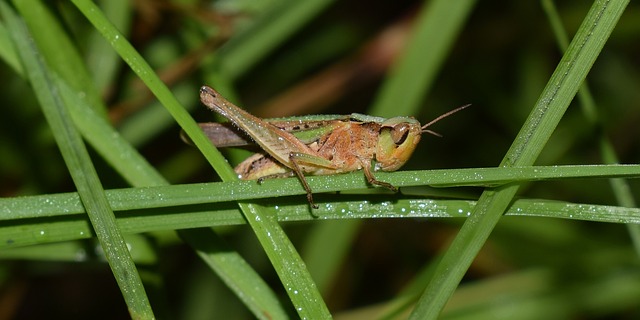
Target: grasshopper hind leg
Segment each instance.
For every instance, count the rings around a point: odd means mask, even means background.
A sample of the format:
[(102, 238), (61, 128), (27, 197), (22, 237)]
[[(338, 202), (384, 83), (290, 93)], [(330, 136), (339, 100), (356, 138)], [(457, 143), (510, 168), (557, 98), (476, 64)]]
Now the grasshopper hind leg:
[(297, 158), (295, 153), (291, 153), (290, 158), (290, 163), (292, 164), (292, 168), (288, 168), (279, 163), (269, 156), (265, 154), (258, 153), (253, 155), (238, 165), (235, 169), (236, 173), (244, 180), (256, 180), (260, 185), (265, 179), (280, 178), (284, 178), (298, 176), (307, 194), (307, 198), (310, 204), (315, 209), (319, 208), (313, 201), (312, 192), (300, 167), (297, 162)]
[(313, 201), (312, 191), (306, 180), (306, 179), (301, 169), (296, 160), (296, 156), (293, 152), (290, 156), (290, 162), (292, 165), (291, 171), (279, 172), (258, 177), (257, 181), (260, 185), (265, 179), (280, 178), (286, 178), (290, 177), (297, 176), (302, 184), (307, 194), (307, 199), (312, 208), (316, 209), (320, 208)]
[(298, 177), (307, 193), (307, 199), (312, 208), (317, 209), (320, 207), (314, 203), (311, 189), (308, 184), (304, 175), (295, 158), (296, 158), (294, 153), (291, 153), (289, 157), (291, 162), (293, 171)]

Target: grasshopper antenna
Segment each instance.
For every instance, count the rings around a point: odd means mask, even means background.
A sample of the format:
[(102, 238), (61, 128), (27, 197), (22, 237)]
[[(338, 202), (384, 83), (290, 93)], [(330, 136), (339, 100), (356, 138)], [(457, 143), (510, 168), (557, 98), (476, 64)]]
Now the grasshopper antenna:
[(421, 127), (422, 130), (421, 133), (427, 133), (440, 137), (442, 137), (442, 135), (436, 132), (426, 129), (430, 126), (441, 120), (470, 106), (471, 106), (471, 104), (467, 104), (447, 112), (439, 116), (433, 120), (426, 124)]

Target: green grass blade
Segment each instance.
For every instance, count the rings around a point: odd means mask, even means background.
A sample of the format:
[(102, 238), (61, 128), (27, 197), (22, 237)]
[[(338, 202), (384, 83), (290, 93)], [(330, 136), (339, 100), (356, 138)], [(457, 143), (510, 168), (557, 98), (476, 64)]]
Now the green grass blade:
[[(213, 231), (208, 233), (210, 244), (203, 242), (202, 237), (197, 236), (200, 232), (189, 230), (178, 231), (182, 238), (194, 248), (202, 259), (217, 272), (225, 282), (258, 318), (264, 317), (266, 314), (278, 317), (285, 314), (283, 309), (275, 297), (275, 294), (260, 277), (242, 258), (237, 252), (211, 250), (213, 244), (219, 244), (223, 242)], [(83, 108), (83, 104), (72, 92), (66, 92), (71, 89), (63, 85), (61, 92), (74, 103), (72, 109), (76, 115), (76, 121), (87, 138), (104, 158), (108, 161), (134, 186), (146, 186), (167, 185), (166, 180), (127, 143), (102, 119), (96, 116), (90, 108)], [(203, 244), (207, 250), (202, 249)]]
[[(413, 28), (411, 36), (402, 54), (395, 63), (369, 111), (371, 115), (390, 117), (401, 115), (417, 115), (422, 100), (436, 76), (459, 31), (476, 1), (471, 0), (463, 1), (444, 1), (436, 0), (423, 3), (421, 10)], [(320, 280), (319, 286), (325, 287), (336, 271), (328, 267), (338, 268), (344, 257), (341, 253), (347, 252), (348, 242), (342, 242), (342, 246), (334, 246), (330, 254), (324, 253), (321, 249), (326, 242), (338, 239), (353, 239), (359, 229), (360, 221), (354, 220), (345, 222), (330, 235), (326, 229), (321, 229), (317, 231), (315, 239), (316, 243), (308, 242), (308, 247), (320, 249), (309, 252), (310, 265), (319, 265), (315, 269)], [(320, 238), (319, 234), (326, 234)]]
[[(246, 204), (239, 204), (241, 208), (277, 272), (292, 302), (301, 318), (325, 318), (330, 317), (329, 312), (302, 261), (291, 243), (275, 220), (260, 212), (257, 206)], [(187, 112), (180, 105), (168, 89), (160, 80), (146, 62), (124, 37), (121, 33), (117, 31), (92, 2), (85, 0), (73, 0), (75, 4), (85, 16), (100, 32), (138, 75), (176, 120), (194, 143), (201, 151), (223, 180), (236, 180), (236, 175), (221, 155), (211, 144)]]
[[(120, 135), (107, 121), (104, 117), (95, 112), (100, 107), (92, 105), (90, 100), (83, 94), (78, 94), (66, 81), (53, 73), (53, 79), (60, 90), (60, 94), (68, 107), (75, 124), (82, 135), (103, 158), (121, 174), (122, 178), (126, 180), (133, 186), (139, 186), (163, 184), (167, 183), (163, 177), (126, 141)], [(7, 55), (18, 58), (11, 42), (7, 44)], [(25, 76), (19, 64), (13, 68), (16, 73)], [(80, 82), (81, 78), (73, 80)]]
[[(300, 183), (293, 178), (266, 182), (261, 186), (251, 181), (151, 187), (107, 191), (107, 197), (112, 208), (117, 211), (123, 211), (121, 226), (125, 232), (139, 232), (226, 225), (244, 223), (243, 218), (230, 203), (219, 203), (218, 211), (212, 212), (210, 206), (212, 202), (241, 200), (278, 195), (283, 185), (289, 184), (293, 187)], [(92, 234), (85, 219), (77, 214), (85, 213), (77, 193), (62, 194), (0, 199), (0, 205), (3, 209), (1, 217), (7, 222), (29, 219), (43, 219), (44, 223), (35, 220), (33, 228), (15, 226), (11, 223), (5, 224), (1, 243), (8, 247), (47, 242), (86, 238)], [(451, 202), (413, 199), (399, 200), (395, 195), (370, 195), (371, 200), (363, 202), (364, 195), (344, 196), (340, 202), (332, 201), (323, 205), (311, 215), (305, 202), (301, 204), (293, 199), (282, 198), (281, 205), (268, 208), (273, 215), (279, 215), (280, 221), (314, 220), (320, 217), (324, 219), (350, 219), (380, 217), (465, 217), (472, 208), (467, 201)], [(529, 215), (583, 220), (625, 223), (638, 223), (637, 209), (587, 205), (574, 205), (561, 202), (539, 200), (537, 206), (534, 202), (526, 206), (514, 205), (511, 209), (512, 214)], [(424, 180), (439, 180), (448, 185), (447, 176), (455, 176), (452, 170), (438, 170), (436, 175), (424, 174)], [(626, 169), (629, 176), (638, 176), (639, 166), (602, 166), (608, 168)], [(514, 176), (522, 168), (491, 168), (491, 170), (506, 171), (505, 176)], [(343, 185), (338, 185), (339, 190), (355, 179), (349, 175), (340, 175)], [(226, 190), (244, 190), (233, 195), (219, 196)], [(586, 166), (581, 172), (593, 173), (593, 166)], [(351, 190), (366, 187), (363, 181), (361, 185), (352, 185)], [(63, 219), (54, 225), (47, 219)], [(267, 193), (259, 194), (263, 188), (273, 189)], [(332, 182), (331, 177), (314, 177)], [(533, 171), (544, 172), (540, 167), (534, 167)], [(322, 201), (325, 197), (318, 195), (318, 200)], [(297, 204), (286, 204), (291, 201)], [(416, 176), (417, 172), (409, 175)]]
[[(613, 190), (619, 205), (627, 207), (637, 207), (637, 204), (634, 198), (633, 194), (627, 181), (620, 178), (611, 178), (610, 183), (611, 187)], [(607, 137), (602, 137), (600, 143), (601, 152), (605, 163), (615, 163), (619, 162), (616, 154), (610, 141), (605, 138)], [(640, 225), (636, 224), (627, 224), (627, 228), (634, 246), (638, 255), (640, 255)]]
[(106, 117), (106, 108), (94, 84), (76, 47), (55, 18), (42, 2), (38, 0), (30, 1), (13, 1), (16, 8), (27, 24), (30, 30), (38, 30), (33, 36), (35, 41), (42, 50), (47, 53), (44, 57), (46, 62), (54, 72), (67, 81), (70, 86), (77, 92), (82, 92), (95, 110), (99, 114)]
[(149, 88), (167, 110), (189, 136), (196, 146), (205, 151), (203, 153), (219, 174), (225, 178), (235, 177), (235, 175), (222, 156), (210, 143), (198, 127), (195, 122), (188, 113), (175, 98), (175, 97), (167, 87), (157, 76), (149, 65), (144, 59), (125, 38), (106, 18), (96, 6), (92, 2), (85, 0), (74, 0), (73, 2), (93, 25), (112, 46), (131, 68)]
[[(277, 318), (286, 315), (282, 307), (275, 297), (275, 294), (253, 269), (247, 264), (237, 252), (212, 250), (213, 243), (219, 246), (224, 242), (213, 232), (207, 232), (209, 243), (203, 241), (202, 232), (190, 230), (178, 231), (182, 238), (194, 248), (202, 259), (217, 272), (224, 281), (259, 319), (269, 314)], [(154, 170), (146, 161), (107, 124), (99, 118), (88, 108), (82, 108), (82, 101), (75, 101), (76, 105), (72, 108), (78, 117), (76, 121), (83, 130), (88, 140), (93, 142), (94, 147), (133, 185), (144, 186), (167, 185), (167, 181)], [(69, 87), (63, 87), (62, 91), (66, 96), (77, 100), (77, 96), (65, 91)]]
[(348, 220), (346, 221), (318, 221), (310, 231), (302, 249), (304, 261), (307, 263), (309, 271), (318, 286), (319, 290), (324, 294), (329, 294), (340, 267), (349, 253), (349, 246), (356, 237), (360, 224), (361, 220)]
[(17, 70), (18, 73), (23, 73), (22, 66), (16, 53), (14, 47), (14, 45), (11, 39), (9, 32), (3, 23), (0, 20), (0, 56), (4, 62), (8, 64), (12, 69)]
[[(62, 79), (57, 79), (57, 84), (63, 97), (67, 102), (77, 127), (91, 145), (133, 186), (156, 186), (167, 185), (166, 180), (129, 144), (108, 124), (104, 118), (98, 116), (78, 95), (73, 93), (71, 88)], [(284, 315), (284, 311), (275, 298), (275, 294), (264, 282), (256, 272), (245, 263), (239, 263), (242, 259), (237, 252), (205, 252), (198, 249), (201, 244), (192, 242), (191, 230), (178, 231), (185, 241), (195, 248), (202, 259), (209, 265), (218, 266), (217, 271), (229, 273), (219, 274), (229, 286), (247, 305), (252, 311), (260, 311), (254, 315), (259, 318), (266, 314), (275, 315)], [(59, 224), (63, 229), (78, 231), (83, 237), (93, 235), (90, 225), (84, 221), (79, 223)], [(74, 240), (74, 238), (56, 236), (56, 230), (51, 233), (45, 231), (46, 237), (55, 241)], [(211, 234), (209, 240), (217, 243), (221, 241), (215, 234)], [(245, 297), (254, 297), (254, 299), (242, 299)], [(79, 209), (82, 205), (78, 201)], [(76, 194), (75, 200), (79, 200)]]
[[(549, 0), (544, 0), (542, 3), (548, 16), (559, 46), (562, 51), (566, 50), (568, 43), (566, 32), (563, 27), (562, 22), (553, 1)], [(600, 126), (597, 109), (596, 105), (589, 88), (586, 82), (578, 92), (578, 98), (581, 103), (582, 109), (585, 116), (594, 126)], [(625, 180), (619, 179), (611, 179), (610, 184), (618, 202), (621, 206), (633, 207), (637, 206), (629, 185)], [(612, 143), (605, 135), (601, 135), (599, 144), (601, 154), (604, 163), (614, 164), (619, 162)], [(640, 255), (640, 225), (627, 225), (631, 238), (638, 254)]]
[[(5, 200), (1, 203), (17, 210), (8, 211), (30, 219), (14, 224), (15, 218), (0, 224), (0, 248), (13, 248), (22, 246), (88, 238), (92, 236), (91, 227), (84, 214), (84, 209), (76, 193), (68, 193), (55, 196), (34, 196)], [(338, 220), (394, 218), (467, 218), (476, 205), (475, 201), (451, 200), (437, 200), (421, 198), (400, 200), (393, 196), (376, 195), (367, 201), (362, 201), (363, 195), (349, 197), (345, 195), (340, 202), (322, 207), (311, 215), (306, 204), (283, 200), (281, 205), (266, 208), (267, 213), (274, 216), (280, 221), (314, 221), (320, 218), (324, 220)], [(135, 233), (170, 230), (246, 224), (246, 220), (232, 203), (218, 204), (214, 210), (209, 203), (187, 206), (172, 206), (157, 198), (151, 209), (129, 210), (118, 212), (118, 224), (123, 233)], [(614, 223), (640, 223), (640, 209), (632, 208), (573, 203), (535, 199), (522, 199), (514, 202), (507, 211), (507, 215), (528, 216)], [(112, 207), (131, 207), (134, 200), (134, 196), (116, 197), (111, 191), (106, 193)], [(36, 209), (30, 210), (22, 208), (27, 201)], [(42, 204), (47, 204), (45, 212), (39, 212), (35, 210), (43, 208)], [(171, 192), (163, 192), (162, 196), (171, 196)]]
[[(305, 194), (297, 188), (299, 181), (293, 178), (267, 180), (261, 186), (254, 181), (241, 181), (208, 183), (107, 190), (107, 195), (112, 209), (117, 211), (146, 209), (239, 201)], [(477, 186), (491, 185), (499, 182), (512, 184), (534, 180), (550, 180), (568, 178), (598, 177), (602, 178), (617, 177), (637, 178), (640, 174), (640, 165), (603, 165), (601, 166), (575, 166), (559, 167), (461, 169), (434, 170), (398, 172), (385, 175), (385, 180), (401, 186), (419, 186), (427, 184), (436, 187), (442, 187), (450, 185)], [(77, 195), (66, 193), (13, 198), (0, 198), (0, 206), (3, 210), (0, 221), (56, 216), (63, 212), (67, 214), (79, 214), (84, 212)], [(366, 182), (358, 179), (356, 173), (328, 177), (324, 176), (310, 177), (310, 186), (318, 192), (361, 190), (367, 188)], [(323, 213), (336, 205), (327, 203), (313, 214)], [(300, 202), (301, 198), (297, 197), (289, 200)], [(372, 196), (384, 196), (383, 192)], [(325, 195), (318, 194), (319, 201)], [(385, 195), (395, 197), (390, 192)], [(233, 193), (225, 192), (234, 189)]]
[[(104, 118), (97, 115), (89, 102), (75, 93), (65, 81), (54, 75), (55, 80), (60, 92), (70, 109), (71, 114), (79, 130), (87, 140), (98, 152), (109, 163), (133, 186), (143, 186), (166, 185), (166, 180), (128, 143), (108, 124)], [(255, 303), (247, 306), (252, 310), (260, 310), (256, 317), (260, 318), (266, 314), (277, 315), (285, 314), (282, 308), (277, 302), (274, 294), (254, 270), (250, 269), (246, 263), (238, 264), (237, 261), (242, 259), (236, 252), (220, 254), (209, 252), (198, 252), (208, 265), (219, 265), (221, 270), (230, 271), (230, 273), (221, 275), (239, 297), (257, 297), (257, 299), (245, 299), (245, 303)], [(63, 224), (72, 230), (82, 229), (81, 233), (83, 237), (93, 235), (89, 223), (81, 223), (81, 228), (75, 228), (70, 224)], [(68, 240), (73, 239), (67, 237), (57, 238), (54, 234), (51, 239)], [(190, 231), (179, 231), (186, 239)], [(212, 236), (211, 241), (215, 242), (220, 240)], [(235, 255), (234, 259), (230, 259), (230, 255)], [(197, 244), (190, 243), (194, 248)], [(15, 55), (15, 50), (9, 52)], [(269, 304), (254, 304), (268, 302)], [(21, 68), (15, 70), (20, 73)], [(53, 235), (47, 233), (46, 237)], [(249, 281), (252, 285), (246, 285)], [(8, 48), (13, 48), (11, 44)]]
[(109, 205), (94, 167), (87, 151), (52, 81), (35, 45), (29, 42), (31, 36), (22, 22), (13, 14), (8, 6), (3, 3), (1, 9), (5, 18), (9, 23), (13, 32), (13, 38), (23, 60), (24, 66), (45, 115), (52, 129), (58, 145), (76, 186), (81, 199), (107, 259), (129, 309), (130, 315), (136, 319), (155, 319), (138, 273)]
[(277, 216), (257, 204), (239, 203), (247, 222), (253, 230), (268, 256), (299, 316), (303, 319), (330, 319), (331, 315), (305, 265), (299, 254), (278, 223)]
[(128, 143), (119, 134), (106, 120), (95, 113), (82, 98), (73, 92), (66, 82), (58, 79), (57, 83), (61, 93), (70, 109), (73, 119), (79, 130), (85, 138), (104, 159), (132, 186), (143, 186), (150, 185), (167, 184), (164, 178)]
[(307, 1), (283, 1), (278, 5), (272, 8), (250, 27), (234, 37), (216, 52), (216, 57), (220, 74), (227, 79), (232, 80), (237, 78), (257, 62), (265, 57), (281, 43), (297, 31), (314, 16), (318, 14), (332, 2), (332, 0), (311, 0)]
[(369, 114), (380, 116), (389, 117), (401, 115), (413, 115), (417, 113), (420, 103), (426, 92), (430, 87), (438, 71), (458, 34), (474, 5), (476, 1), (472, 0), (457, 1), (435, 0), (423, 5), (412, 35), (402, 56), (395, 64), (387, 80), (384, 84)]
[(532, 165), (575, 95), (616, 24), (628, 1), (596, 1), (588, 14), (541, 95), (529, 117), (508, 152), (502, 163), (503, 166), (513, 166)]
[[(629, 1), (596, 1), (581, 26), (564, 56), (541, 95), (532, 112), (502, 162), (501, 166), (513, 166), (532, 165), (564, 113), (601, 50)], [(481, 197), (470, 219), (467, 220), (438, 267), (437, 275), (427, 288), (411, 315), (412, 319), (435, 319), (453, 293), (471, 263), (517, 192), (519, 186), (513, 185), (485, 191)]]
[[(96, 87), (103, 92), (114, 83), (114, 78), (122, 61), (96, 29), (92, 29), (89, 37), (86, 50), (87, 69), (94, 71), (91, 74)], [(127, 34), (132, 22), (133, 12), (133, 4), (127, 0), (108, 0), (99, 2), (102, 10), (105, 14), (121, 32)]]
[[(242, 257), (230, 248), (210, 229), (195, 229), (188, 232), (182, 232), (180, 236), (194, 246), (198, 253), (205, 262), (221, 276), (222, 279), (233, 291), (247, 293), (238, 296), (253, 313), (259, 319), (286, 319), (288, 317), (277, 298), (262, 279), (256, 276), (255, 272)], [(247, 290), (243, 288), (256, 288), (256, 290)], [(267, 289), (267, 294), (259, 291)], [(212, 255), (216, 259), (211, 259)], [(277, 308), (272, 306), (280, 306)]]
[(376, 319), (383, 320), (387, 320), (398, 319), (402, 313), (408, 313), (422, 293), (423, 289), (428, 283), (433, 276), (434, 271), (439, 258), (436, 258), (428, 264), (414, 276), (414, 278), (406, 288), (403, 288), (399, 294), (391, 300), (385, 303), (384, 307), (380, 312), (380, 316)]

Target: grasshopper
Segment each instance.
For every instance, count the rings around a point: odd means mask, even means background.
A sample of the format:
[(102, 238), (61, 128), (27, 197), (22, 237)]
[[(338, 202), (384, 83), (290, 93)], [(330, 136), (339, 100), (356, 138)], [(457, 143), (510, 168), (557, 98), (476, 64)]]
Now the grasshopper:
[(252, 139), (262, 150), (243, 161), (234, 169), (241, 179), (262, 181), (268, 178), (297, 176), (305, 189), (308, 201), (313, 208), (319, 208), (313, 201), (312, 191), (305, 178), (305, 174), (316, 175), (327, 175), (362, 170), (368, 182), (397, 192), (397, 188), (389, 183), (375, 179), (372, 170), (393, 171), (398, 170), (409, 159), (421, 138), (422, 132), (440, 136), (427, 128), (438, 121), (469, 106), (465, 105), (444, 114), (422, 126), (414, 117), (396, 117), (388, 119), (359, 114), (297, 117), (276, 119), (261, 119), (236, 106), (224, 98), (215, 90), (207, 86), (202, 86), (200, 90), (200, 98), (203, 104), (230, 120), (230, 122), (247, 135), (245, 136), (228, 126), (213, 123), (199, 124), (215, 145), (219, 147), (240, 146), (249, 144)]

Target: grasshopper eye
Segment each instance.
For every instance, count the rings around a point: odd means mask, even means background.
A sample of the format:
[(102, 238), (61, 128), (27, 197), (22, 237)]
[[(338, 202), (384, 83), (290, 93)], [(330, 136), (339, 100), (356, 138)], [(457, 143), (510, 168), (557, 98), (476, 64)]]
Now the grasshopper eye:
[(410, 130), (410, 125), (406, 123), (404, 123), (393, 126), (390, 133), (393, 141), (395, 145), (400, 145), (405, 142), (409, 134)]

